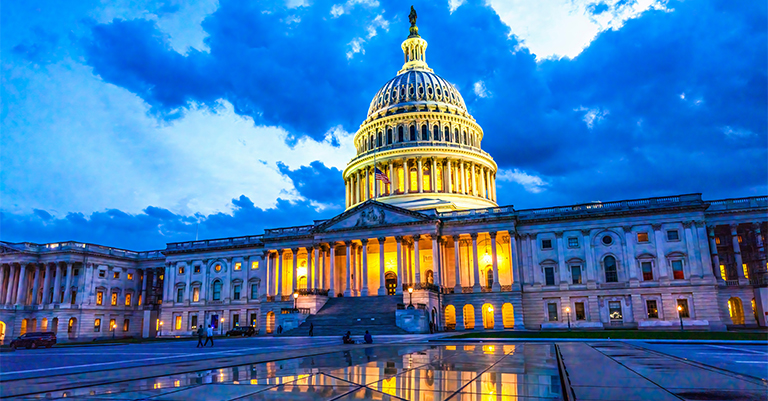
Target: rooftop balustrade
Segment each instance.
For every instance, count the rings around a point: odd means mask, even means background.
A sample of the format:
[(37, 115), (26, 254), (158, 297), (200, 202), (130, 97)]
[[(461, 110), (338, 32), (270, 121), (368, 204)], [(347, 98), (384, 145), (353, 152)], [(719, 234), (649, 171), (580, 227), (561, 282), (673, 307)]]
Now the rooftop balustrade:
[(71, 251), (84, 252), (119, 257), (141, 260), (148, 259), (161, 259), (165, 257), (160, 250), (138, 252), (117, 248), (94, 244), (71, 241), (63, 242), (40, 244), (27, 242), (19, 243), (5, 243), (6, 245), (23, 252), (45, 253), (49, 253)]
[(754, 197), (736, 198), (717, 200), (707, 202), (709, 205), (707, 212), (723, 210), (733, 210), (753, 208), (763, 208), (768, 207), (768, 196), (761, 196), (759, 197)]
[(254, 236), (247, 236), (223, 238), (216, 239), (202, 240), (180, 242), (168, 243), (166, 250), (175, 251), (181, 250), (200, 249), (219, 247), (225, 247), (241, 245), (258, 245), (262, 244), (263, 235), (256, 235)]

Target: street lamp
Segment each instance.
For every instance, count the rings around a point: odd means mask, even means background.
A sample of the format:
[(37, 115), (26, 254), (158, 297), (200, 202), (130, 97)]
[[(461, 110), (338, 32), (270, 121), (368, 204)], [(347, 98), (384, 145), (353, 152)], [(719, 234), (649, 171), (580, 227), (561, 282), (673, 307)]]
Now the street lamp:
[(571, 327), (570, 320), (570, 307), (566, 307), (567, 318), (568, 324), (568, 329), (570, 332)]
[(413, 287), (409, 287), (408, 289), (409, 297), (409, 304), (408, 308), (411, 309), (413, 309), (414, 308), (412, 304), (412, 299)]
[(114, 322), (112, 322), (111, 326), (111, 330), (113, 334), (113, 340), (115, 337), (115, 333), (116, 329), (115, 331), (116, 323)]
[(681, 326), (681, 331), (684, 331), (684, 329), (682, 317), (682, 313), (681, 313), (683, 309), (681, 305), (678, 305), (677, 308)]
[(162, 331), (163, 321), (160, 321), (160, 334), (158, 335), (162, 336)]
[(223, 324), (225, 319), (223, 318), (221, 318), (220, 321), (221, 322), (220, 327), (220, 335), (223, 335)]
[(297, 309), (297, 300), (299, 296), (298, 292), (294, 292), (293, 294), (294, 302), (294, 309)]

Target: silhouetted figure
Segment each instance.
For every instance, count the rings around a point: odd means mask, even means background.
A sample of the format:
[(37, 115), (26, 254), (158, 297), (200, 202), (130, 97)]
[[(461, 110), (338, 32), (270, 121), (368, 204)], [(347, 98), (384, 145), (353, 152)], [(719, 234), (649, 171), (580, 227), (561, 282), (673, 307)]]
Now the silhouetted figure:
[(343, 344), (354, 344), (354, 342), (351, 338), (351, 334), (350, 331), (346, 331), (348, 332), (342, 337)]
[(313, 323), (310, 323), (309, 334), (310, 337), (313, 337), (314, 335), (314, 328)]
[(366, 330), (364, 337), (364, 342), (367, 344), (372, 344), (373, 341), (372, 338), (371, 334)]

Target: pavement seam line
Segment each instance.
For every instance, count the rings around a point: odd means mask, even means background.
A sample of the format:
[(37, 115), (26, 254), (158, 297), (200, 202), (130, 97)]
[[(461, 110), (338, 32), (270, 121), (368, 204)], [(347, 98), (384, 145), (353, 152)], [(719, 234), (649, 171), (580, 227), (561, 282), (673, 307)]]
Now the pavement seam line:
[(493, 367), (500, 363), (500, 362), (506, 358), (509, 354), (514, 352), (514, 350), (504, 354), (501, 358), (477, 374), (473, 379), (469, 381), (444, 400), (444, 401), (448, 401), (454, 397), (462, 391), (468, 386)]

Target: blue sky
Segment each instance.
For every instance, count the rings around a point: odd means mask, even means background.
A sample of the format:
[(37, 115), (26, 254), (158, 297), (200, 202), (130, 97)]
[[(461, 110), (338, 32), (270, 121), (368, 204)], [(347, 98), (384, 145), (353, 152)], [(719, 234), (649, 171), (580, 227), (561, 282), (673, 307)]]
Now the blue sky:
[[(262, 233), (263, 228), (307, 224), (343, 210), (342, 170), (354, 153), (350, 139), (365, 117), (372, 96), (402, 66), (401, 42), (407, 37), (409, 4), (398, 1), (355, 0), (339, 1), (76, 1), (5, 2), (0, 17), (2, 64), (0, 240), (42, 242), (76, 240), (140, 250), (163, 248), (167, 242)], [(767, 31), (765, 2), (616, 0), (598, 1), (561, 0), (463, 1), (414, 1), (420, 32), (429, 43), (426, 60), (436, 72), (457, 86), (485, 134), (483, 146), (499, 163), (498, 202), (526, 208), (697, 192), (709, 199), (768, 194)]]

